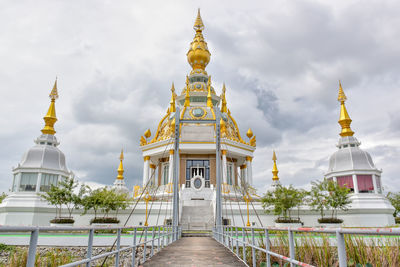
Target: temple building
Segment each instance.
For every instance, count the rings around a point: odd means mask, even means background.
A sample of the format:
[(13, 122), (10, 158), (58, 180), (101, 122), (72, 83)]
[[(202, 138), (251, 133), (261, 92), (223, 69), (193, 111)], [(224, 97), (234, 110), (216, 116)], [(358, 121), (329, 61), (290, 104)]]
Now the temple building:
[(0, 224), (29, 225), (38, 225), (41, 220), (41, 215), (38, 211), (48, 206), (40, 197), (39, 194), (50, 190), (51, 185), (57, 186), (58, 182), (62, 179), (68, 177), (73, 177), (74, 175), (67, 167), (64, 153), (58, 147), (59, 143), (55, 135), (54, 125), (57, 120), (55, 105), (55, 101), (58, 97), (57, 80), (56, 80), (50, 94), (51, 102), (47, 113), (44, 118), (45, 124), (44, 128), (41, 130), (42, 134), (35, 140), (35, 145), (24, 154), (21, 161), (13, 171), (13, 180), (10, 194), (3, 201), (0, 205)]

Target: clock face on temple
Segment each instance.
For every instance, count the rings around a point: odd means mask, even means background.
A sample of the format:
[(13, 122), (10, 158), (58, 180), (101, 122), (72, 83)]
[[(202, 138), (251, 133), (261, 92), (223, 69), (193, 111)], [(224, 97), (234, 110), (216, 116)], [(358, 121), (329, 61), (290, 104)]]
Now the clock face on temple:
[(206, 113), (206, 112), (203, 108), (199, 107), (195, 107), (190, 110), (190, 115), (191, 113), (192, 118), (196, 118), (199, 119), (205, 117)]

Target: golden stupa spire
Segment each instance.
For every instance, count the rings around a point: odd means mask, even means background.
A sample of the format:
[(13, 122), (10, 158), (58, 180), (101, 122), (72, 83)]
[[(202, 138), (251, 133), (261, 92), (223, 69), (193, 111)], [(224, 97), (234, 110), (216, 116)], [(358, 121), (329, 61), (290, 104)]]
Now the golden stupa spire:
[(226, 95), (226, 90), (225, 83), (223, 83), (222, 94), (221, 96), (222, 100), (221, 111), (222, 113), (226, 113), (227, 111), (227, 103), (225, 93)]
[(170, 106), (169, 110), (171, 113), (176, 111), (175, 106), (175, 92), (174, 83), (172, 83), (171, 92), (172, 93), (171, 97)]
[(353, 136), (354, 132), (351, 130), (350, 125), (352, 121), (347, 111), (345, 104), (345, 102), (347, 99), (345, 95), (340, 80), (339, 83), (339, 88), (338, 101), (341, 103), (340, 116), (338, 123), (341, 125), (342, 129), (340, 135), (341, 136), (343, 137), (348, 136)]
[(278, 173), (279, 172), (277, 166), (276, 161), (277, 159), (275, 151), (273, 151), (273, 155), (272, 159), (274, 163), (273, 162), (273, 167), (272, 172), (273, 176), (272, 180), (274, 181), (278, 181), (279, 180)]
[(45, 124), (44, 128), (40, 131), (44, 134), (48, 134), (53, 135), (57, 132), (54, 129), (54, 125), (57, 120), (56, 115), (55, 105), (55, 101), (58, 97), (57, 82), (57, 77), (56, 79), (53, 88), (49, 96), (51, 100), (51, 102), (47, 113), (44, 118)]
[(207, 87), (208, 90), (207, 101), (207, 106), (211, 108), (213, 107), (211, 93), (211, 77), (210, 75), (208, 81), (207, 85), (208, 89)]
[(123, 162), (124, 157), (123, 150), (121, 150), (121, 153), (119, 158), (120, 160), (119, 166), (117, 171), (118, 173), (117, 179), (122, 180), (124, 179), (123, 174), (124, 173)]
[(198, 9), (198, 13), (194, 25), (194, 29), (196, 33), (194, 38), (187, 53), (187, 58), (190, 65), (192, 66), (193, 70), (202, 70), (204, 71), (206, 67), (210, 60), (211, 55), (208, 49), (207, 44), (204, 40), (202, 33), (204, 26), (200, 13), (200, 9)]

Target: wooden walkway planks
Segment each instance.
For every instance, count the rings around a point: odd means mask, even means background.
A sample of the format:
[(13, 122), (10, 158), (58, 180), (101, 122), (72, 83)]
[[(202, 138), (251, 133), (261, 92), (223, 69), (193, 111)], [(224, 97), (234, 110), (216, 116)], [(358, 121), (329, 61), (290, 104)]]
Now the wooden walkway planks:
[(149, 260), (145, 262), (142, 266), (146, 267), (151, 266), (168, 266), (191, 267), (216, 266), (244, 267), (247, 266), (226, 248), (210, 237), (184, 237), (163, 249)]

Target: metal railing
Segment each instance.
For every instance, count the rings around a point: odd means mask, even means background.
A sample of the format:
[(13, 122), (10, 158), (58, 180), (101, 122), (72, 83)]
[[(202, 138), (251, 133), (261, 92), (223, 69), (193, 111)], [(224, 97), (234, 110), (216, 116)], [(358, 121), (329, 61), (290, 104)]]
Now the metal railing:
[[(173, 227), (169, 225), (160, 225), (162, 226), (132, 227), (67, 227), (55, 227), (7, 226), (0, 226), (0, 232), (31, 232), (30, 237), (27, 262), (26, 267), (34, 267), (36, 256), (36, 252), (38, 244), (39, 232), (54, 232), (65, 231), (69, 232), (86, 231), (88, 232), (88, 242), (86, 258), (81, 260), (62, 265), (62, 267), (71, 267), (86, 264), (86, 267), (90, 267), (92, 262), (109, 256), (115, 256), (115, 266), (119, 266), (120, 258), (120, 253), (128, 250), (132, 250), (132, 267), (135, 267), (136, 250), (138, 247), (143, 246), (142, 264), (143, 263), (154, 255), (155, 246), (158, 251), (164, 247), (172, 243), (181, 237), (181, 228), (173, 229)], [(95, 231), (103, 231), (106, 230), (116, 230), (116, 236), (115, 249), (95, 256), (92, 255), (94, 235)], [(132, 237), (132, 245), (121, 248), (121, 233), (123, 229), (130, 230)], [(147, 257), (147, 246), (150, 250), (149, 257)], [(148, 234), (151, 234), (151, 238), (148, 240)]]
[[(266, 255), (266, 266), (271, 267), (271, 255), (290, 263), (290, 266), (302, 266), (313, 267), (313, 265), (295, 260), (295, 251), (294, 232), (321, 233), (328, 233), (336, 235), (336, 245), (338, 253), (338, 261), (340, 267), (347, 267), (347, 261), (346, 248), (344, 236), (353, 234), (358, 235), (389, 235), (400, 236), (400, 228), (344, 228), (289, 228), (284, 228), (270, 227), (266, 228), (252, 227), (222, 226), (213, 228), (213, 237), (220, 243), (229, 249), (247, 265), (246, 252), (247, 247), (251, 248), (252, 266), (256, 267), (257, 259), (257, 255), (256, 250), (260, 251)], [(289, 256), (281, 255), (272, 251), (271, 250), (271, 246), (270, 231), (286, 231), (288, 235)], [(263, 238), (262, 243), (265, 243), (265, 248), (255, 242), (256, 240), (256, 236)], [(239, 247), (243, 250), (241, 255)], [(242, 237), (238, 238), (240, 234)]]

